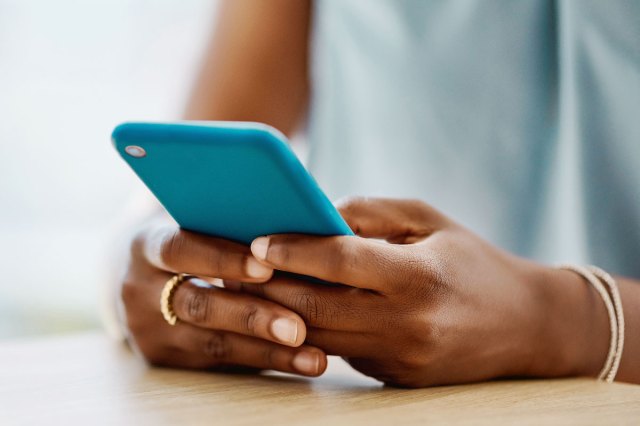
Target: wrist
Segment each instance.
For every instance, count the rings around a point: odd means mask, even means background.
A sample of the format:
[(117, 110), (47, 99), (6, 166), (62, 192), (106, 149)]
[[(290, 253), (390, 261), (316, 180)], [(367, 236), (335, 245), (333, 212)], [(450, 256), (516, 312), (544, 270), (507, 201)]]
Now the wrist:
[(603, 302), (598, 294), (584, 279), (574, 272), (541, 266), (532, 274), (530, 281), (534, 296), (536, 324), (531, 341), (533, 346), (532, 357), (527, 375), (536, 377), (597, 376), (604, 364), (609, 346), (609, 338), (608, 315)]

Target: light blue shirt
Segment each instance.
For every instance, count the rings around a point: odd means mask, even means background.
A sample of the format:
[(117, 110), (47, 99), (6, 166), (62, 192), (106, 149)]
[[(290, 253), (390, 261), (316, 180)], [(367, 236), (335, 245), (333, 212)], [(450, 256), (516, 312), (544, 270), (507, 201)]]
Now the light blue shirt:
[(313, 42), (313, 91), (309, 129), (311, 145), (310, 169), (332, 198), (353, 194), (421, 198), (497, 245), (518, 254), (545, 262), (567, 261), (596, 264), (612, 272), (640, 277), (640, 0), (515, 1), (511, 0), (316, 0)]

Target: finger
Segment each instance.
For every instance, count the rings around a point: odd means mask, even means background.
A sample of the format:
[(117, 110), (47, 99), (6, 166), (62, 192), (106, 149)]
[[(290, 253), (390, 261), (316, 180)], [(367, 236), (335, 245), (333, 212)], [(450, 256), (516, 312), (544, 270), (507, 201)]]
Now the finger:
[(308, 328), (306, 343), (313, 346), (321, 348), (328, 355), (335, 355), (345, 357), (377, 357), (391, 349), (385, 345), (381, 345), (374, 340), (372, 336), (365, 333), (358, 333), (314, 328)]
[(355, 331), (368, 330), (380, 316), (376, 314), (381, 295), (364, 290), (347, 286), (335, 287), (326, 287), (315, 284), (311, 284), (294, 278), (276, 276), (266, 284), (241, 284), (241, 292), (251, 294), (272, 301), (299, 314), (307, 326), (334, 330)]
[(149, 262), (158, 268), (173, 272), (225, 279), (233, 279), (251, 282), (262, 282), (268, 280), (274, 271), (254, 259), (249, 250), (246, 246), (226, 240), (195, 233), (170, 226), (161, 226), (152, 229), (146, 234), (144, 252)]
[(180, 348), (182, 353), (178, 361), (182, 367), (201, 369), (219, 367), (227, 365), (237, 365), (262, 369), (268, 369), (310, 376), (318, 376), (325, 371), (327, 364), (326, 354), (321, 350), (307, 345), (296, 348), (287, 347), (255, 338), (227, 332), (207, 330), (199, 328), (186, 324), (179, 324), (176, 328), (175, 346)]
[(227, 331), (268, 340), (289, 346), (300, 346), (304, 341), (306, 334), (306, 328), (304, 322), (300, 316), (275, 303), (246, 294), (235, 293), (211, 286), (198, 279), (190, 279), (178, 287), (173, 296), (172, 305), (174, 311), (179, 320), (199, 327), (204, 328)]
[(224, 280), (223, 284), (224, 288), (230, 291), (237, 292), (241, 290), (242, 286), (242, 282), (240, 281), (228, 280)]
[(368, 238), (383, 238), (389, 241), (400, 243), (410, 243), (429, 235), (445, 225), (447, 220), (441, 213), (419, 200), (357, 197), (350, 197), (339, 200), (335, 205), (345, 220), (356, 234)]
[(402, 264), (402, 252), (395, 246), (383, 242), (352, 236), (319, 237), (293, 234), (287, 235), (282, 234), (258, 238), (252, 242), (251, 251), (256, 258), (274, 269), (311, 276), (330, 282), (341, 283), (360, 288), (382, 291)]

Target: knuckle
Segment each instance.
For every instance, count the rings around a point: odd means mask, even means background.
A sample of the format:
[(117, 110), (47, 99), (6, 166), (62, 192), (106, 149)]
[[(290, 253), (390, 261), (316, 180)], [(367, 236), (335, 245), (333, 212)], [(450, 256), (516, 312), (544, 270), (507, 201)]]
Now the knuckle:
[(186, 315), (186, 320), (198, 323), (208, 323), (211, 321), (212, 311), (212, 301), (214, 292), (206, 288), (196, 287), (190, 286), (184, 296), (182, 303), (182, 307), (181, 311)]
[(421, 353), (429, 353), (435, 350), (441, 337), (440, 329), (434, 324), (430, 322), (426, 322), (421, 329), (416, 340), (419, 345)]
[(452, 288), (452, 283), (455, 279), (452, 274), (451, 271), (447, 265), (447, 261), (442, 259), (438, 256), (433, 256), (429, 262), (422, 265), (422, 274), (430, 291), (430, 295), (435, 298), (451, 292)]
[(396, 324), (402, 331), (402, 340), (413, 343), (407, 349), (410, 354), (414, 349), (419, 354), (427, 354), (436, 349), (443, 336), (442, 327), (438, 322), (441, 314), (437, 308), (429, 310), (432, 311), (427, 314), (419, 310), (415, 310), (407, 312), (399, 318)]
[(433, 271), (426, 265), (422, 261), (407, 259), (405, 263), (405, 267), (400, 273), (400, 281), (408, 284), (404, 287), (419, 293), (424, 292), (425, 287), (431, 287), (434, 282)]
[(416, 296), (419, 294), (425, 295), (425, 289), (430, 298), (434, 298), (442, 293), (448, 285), (449, 275), (443, 264), (437, 255), (432, 256), (415, 258), (412, 254), (404, 258), (404, 267), (399, 277), (400, 281), (404, 283), (403, 290), (408, 292), (408, 294)]
[(317, 326), (330, 326), (331, 321), (328, 315), (327, 316), (326, 304), (319, 296), (309, 293), (299, 293), (294, 296), (293, 306), (295, 306), (297, 311), (304, 319)]
[(220, 363), (230, 359), (231, 355), (231, 347), (225, 334), (218, 332), (212, 332), (205, 340), (203, 350), (204, 355), (215, 362)]
[(295, 301), (293, 305), (297, 307), (296, 310), (303, 315), (304, 318), (316, 323), (319, 313), (317, 298), (312, 295), (308, 293), (300, 293), (294, 296)]
[(275, 360), (275, 351), (272, 347), (269, 347), (265, 348), (262, 354), (262, 360), (264, 368), (269, 368), (276, 369)]
[(258, 305), (253, 304), (249, 304), (243, 308), (241, 315), (241, 320), (243, 327), (247, 334), (252, 335), (256, 335), (256, 321), (259, 311)]
[(341, 199), (336, 202), (336, 207), (339, 212), (345, 219), (355, 234), (359, 234), (360, 232), (359, 218), (360, 212), (366, 208), (366, 203), (370, 202), (367, 198), (359, 196), (349, 196)]
[(367, 197), (359, 196), (347, 196), (338, 200), (336, 203), (337, 206), (340, 211), (346, 213), (352, 213), (354, 209), (356, 209), (361, 205), (367, 203), (368, 199)]
[(431, 318), (427, 318), (424, 322), (422, 332), (423, 337), (423, 341), (428, 343), (433, 346), (443, 337), (442, 328), (435, 319)]
[(354, 255), (352, 246), (347, 243), (347, 239), (343, 238), (336, 238), (336, 243), (335, 250), (332, 250), (331, 254), (328, 258), (328, 263), (325, 268), (337, 270), (341, 276), (348, 276), (352, 270), (357, 269), (358, 256)]

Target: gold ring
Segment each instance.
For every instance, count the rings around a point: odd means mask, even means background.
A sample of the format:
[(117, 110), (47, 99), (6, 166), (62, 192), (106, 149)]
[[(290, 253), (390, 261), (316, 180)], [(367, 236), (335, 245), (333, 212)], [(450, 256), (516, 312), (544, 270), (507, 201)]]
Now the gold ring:
[(173, 326), (176, 324), (178, 319), (173, 310), (172, 303), (173, 296), (178, 287), (186, 280), (187, 280), (193, 277), (191, 275), (179, 273), (175, 275), (166, 282), (161, 293), (160, 302), (160, 309), (164, 318), (169, 324)]

